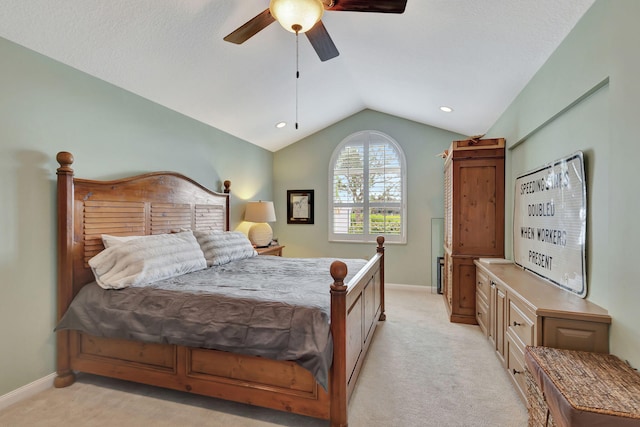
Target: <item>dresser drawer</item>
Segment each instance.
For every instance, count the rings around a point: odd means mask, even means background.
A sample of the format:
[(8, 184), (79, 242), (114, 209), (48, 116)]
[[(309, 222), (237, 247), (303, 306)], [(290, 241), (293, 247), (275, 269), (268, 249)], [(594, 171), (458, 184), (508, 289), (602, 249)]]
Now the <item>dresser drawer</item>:
[(488, 301), (490, 293), (490, 281), (487, 275), (477, 270), (476, 275), (476, 292), (481, 293), (484, 298)]
[(543, 320), (543, 337), (541, 345), (550, 347), (573, 350), (577, 350), (600, 353), (609, 353), (609, 347), (608, 338), (609, 332), (609, 324), (602, 322), (545, 317)]
[(535, 315), (527, 313), (529, 311), (519, 306), (517, 300), (510, 299), (509, 304), (508, 325), (507, 330), (510, 331), (511, 335), (518, 338), (520, 341), (519, 345), (523, 348), (528, 345), (536, 345), (534, 333), (535, 333), (534, 326)]
[(489, 308), (488, 301), (484, 299), (480, 293), (477, 293), (476, 298), (476, 319), (480, 328), (485, 335), (488, 336), (489, 332), (490, 321), (489, 316)]
[(508, 337), (507, 342), (507, 362), (508, 372), (515, 384), (519, 392), (521, 398), (526, 402), (526, 385), (525, 368), (523, 351), (514, 343)]

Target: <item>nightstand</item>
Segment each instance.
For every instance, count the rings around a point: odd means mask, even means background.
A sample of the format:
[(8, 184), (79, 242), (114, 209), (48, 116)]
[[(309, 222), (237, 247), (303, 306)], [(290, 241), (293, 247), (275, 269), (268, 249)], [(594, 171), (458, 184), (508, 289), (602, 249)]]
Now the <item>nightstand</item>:
[(282, 256), (282, 251), (285, 246), (279, 245), (274, 245), (270, 246), (261, 248), (255, 248), (256, 252), (257, 250), (258, 255)]

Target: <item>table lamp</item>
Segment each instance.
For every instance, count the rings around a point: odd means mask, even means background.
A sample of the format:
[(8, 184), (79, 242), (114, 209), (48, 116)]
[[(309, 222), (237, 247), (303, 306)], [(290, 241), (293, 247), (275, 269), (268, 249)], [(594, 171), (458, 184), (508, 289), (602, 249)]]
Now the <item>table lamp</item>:
[(272, 229), (268, 223), (276, 221), (275, 211), (273, 202), (269, 201), (253, 201), (247, 203), (244, 220), (246, 221), (255, 223), (250, 228), (248, 234), (248, 238), (255, 247), (266, 247), (271, 243), (273, 235)]

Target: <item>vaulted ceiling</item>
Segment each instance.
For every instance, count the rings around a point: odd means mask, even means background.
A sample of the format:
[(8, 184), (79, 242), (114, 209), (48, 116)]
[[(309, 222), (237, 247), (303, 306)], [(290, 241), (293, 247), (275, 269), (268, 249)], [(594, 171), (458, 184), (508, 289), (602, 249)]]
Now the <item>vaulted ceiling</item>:
[[(322, 63), (305, 36), (299, 37), (299, 77), (296, 90), (296, 37), (275, 22), (241, 45), (225, 42), (222, 38), (269, 6), (269, 0), (1, 0), (0, 5), (0, 36), (190, 117), (269, 150), (275, 151), (366, 108), (467, 135), (485, 133), (569, 32), (595, 0), (408, 0), (404, 14), (366, 13), (327, 11), (321, 19), (341, 55)], [(445, 104), (455, 110), (447, 114), (438, 109)], [(283, 120), (289, 125), (279, 130), (274, 125)], [(300, 129), (295, 130), (296, 114)]]

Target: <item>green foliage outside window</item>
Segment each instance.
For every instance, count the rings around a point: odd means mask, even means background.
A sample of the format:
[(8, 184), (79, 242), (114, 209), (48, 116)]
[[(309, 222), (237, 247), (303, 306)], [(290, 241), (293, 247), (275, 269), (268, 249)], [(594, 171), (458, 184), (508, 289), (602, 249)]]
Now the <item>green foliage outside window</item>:
[[(401, 230), (401, 220), (400, 215), (392, 215), (374, 214), (369, 216), (370, 228), (370, 234), (400, 234)], [(349, 234), (363, 234), (363, 229), (362, 214), (358, 213), (352, 213), (350, 217)]]

